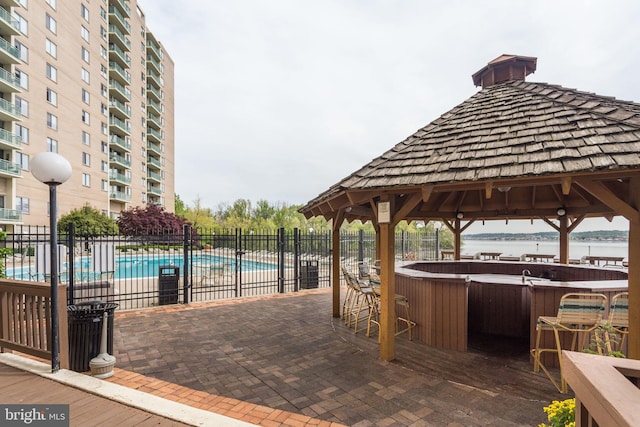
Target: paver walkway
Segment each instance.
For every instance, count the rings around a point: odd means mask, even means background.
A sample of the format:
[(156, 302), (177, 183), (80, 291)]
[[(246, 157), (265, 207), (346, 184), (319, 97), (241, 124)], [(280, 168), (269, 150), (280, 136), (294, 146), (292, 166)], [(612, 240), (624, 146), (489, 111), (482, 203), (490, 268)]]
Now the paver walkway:
[(353, 426), (534, 426), (547, 420), (542, 408), (554, 399), (563, 399), (543, 374), (533, 374), (526, 347), (513, 352), (511, 344), (499, 349), (492, 340), (482, 352), (461, 353), (434, 349), (401, 336), (397, 338), (395, 362), (385, 362), (378, 359), (377, 339), (355, 334), (338, 320), (331, 317), (331, 295), (328, 289), (303, 291), (299, 293), (195, 304), (187, 306), (177, 305), (115, 314), (114, 349), (117, 371), (112, 381), (261, 425), (280, 426), (288, 415), (287, 425), (311, 425), (321, 420)]

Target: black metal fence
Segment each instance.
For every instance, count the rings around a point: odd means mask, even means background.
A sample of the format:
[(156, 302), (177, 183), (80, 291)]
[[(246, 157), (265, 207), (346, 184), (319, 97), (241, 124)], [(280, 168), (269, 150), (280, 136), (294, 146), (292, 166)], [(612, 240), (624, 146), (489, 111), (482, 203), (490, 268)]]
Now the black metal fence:
[[(220, 230), (192, 229), (186, 225), (180, 232), (153, 231), (140, 236), (125, 236), (114, 234), (96, 236), (89, 232), (71, 227), (68, 233), (59, 235), (58, 262), (59, 280), (68, 283), (68, 304), (90, 301), (117, 302), (120, 309), (133, 309), (165, 304), (184, 303), (297, 291), (304, 289), (330, 286), (331, 264), (331, 231), (297, 230), (288, 231), (283, 228), (274, 231)], [(48, 227), (23, 227), (0, 242), (5, 247), (3, 259), (6, 277), (21, 280), (50, 281), (50, 252)], [(359, 261), (375, 262), (376, 246), (375, 233), (341, 232), (340, 253), (341, 263), (353, 269)], [(437, 238), (433, 234), (398, 232), (396, 236), (396, 257), (403, 259), (436, 259)]]

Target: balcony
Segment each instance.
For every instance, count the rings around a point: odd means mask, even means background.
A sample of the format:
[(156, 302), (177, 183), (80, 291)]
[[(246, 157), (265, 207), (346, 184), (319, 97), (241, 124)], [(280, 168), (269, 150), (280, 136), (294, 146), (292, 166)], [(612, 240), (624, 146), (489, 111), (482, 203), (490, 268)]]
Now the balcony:
[(119, 155), (115, 153), (111, 153), (109, 159), (110, 157), (110, 162), (115, 164), (126, 168), (130, 168), (131, 166), (131, 161), (122, 156)]
[(117, 45), (113, 43), (109, 43), (109, 59), (117, 59), (121, 66), (126, 67), (131, 67), (131, 60), (128, 54), (122, 49)]
[(130, 102), (131, 98), (131, 92), (129, 88), (122, 85), (116, 81), (110, 79), (109, 84), (110, 92), (117, 97), (120, 101), (125, 102)]
[(6, 223), (15, 222), (21, 222), (22, 220), (22, 213), (16, 210), (1, 208), (0, 209), (0, 222)]
[(0, 159), (0, 177), (22, 177), (22, 170), (20, 165), (15, 163), (10, 162), (6, 160)]
[(118, 201), (123, 202), (127, 202), (131, 201), (131, 195), (129, 195), (123, 192), (119, 191), (111, 191), (109, 196), (110, 200)]
[(20, 29), (20, 25), (18, 21), (10, 15), (10, 13), (4, 8), (0, 7), (0, 35), (7, 36), (15, 36), (21, 34)]
[(161, 175), (159, 173), (149, 170), (147, 170), (147, 179), (150, 181), (155, 181), (159, 183), (162, 181)]
[(163, 138), (161, 132), (158, 131), (150, 127), (147, 127), (147, 137), (150, 142), (161, 143)]
[(158, 160), (152, 157), (148, 157), (147, 160), (147, 166), (158, 167), (156, 168), (161, 169), (162, 167), (162, 163)]
[(109, 120), (109, 122), (111, 130), (118, 130), (124, 133), (128, 136), (130, 135), (131, 131), (131, 127), (130, 123), (126, 122), (123, 121), (117, 118), (118, 117), (111, 116)]
[(156, 129), (161, 129), (162, 125), (161, 118), (152, 114), (148, 113), (150, 114), (147, 114), (147, 124), (149, 125), (153, 125)]
[(21, 139), (19, 136), (12, 133), (4, 129), (0, 129), (0, 149), (10, 150), (13, 149), (20, 149), (22, 146)]
[(147, 55), (147, 68), (151, 68), (155, 72), (159, 74), (160, 72), (161, 74), (161, 69), (160, 65), (154, 56), (150, 55)]
[(14, 75), (10, 73), (6, 70), (0, 67), (0, 92), (8, 93), (17, 92), (21, 92), (20, 82)]
[(113, 113), (121, 118), (128, 119), (131, 117), (131, 107), (114, 98), (110, 98), (109, 104), (111, 108), (110, 112)]
[(147, 150), (152, 152), (158, 155), (161, 155), (162, 153), (161, 147), (159, 144), (151, 143), (153, 142), (148, 142), (147, 145)]
[(161, 115), (162, 113), (162, 109), (160, 104), (150, 99), (147, 99), (147, 109), (153, 111), (151, 112), (157, 115)]
[(162, 56), (159, 49), (156, 45), (156, 44), (151, 41), (147, 41), (147, 52), (151, 52), (156, 58), (159, 62), (162, 58)]
[(115, 7), (120, 11), (122, 15), (128, 18), (130, 15), (130, 7), (122, 0), (113, 0), (109, 2), (114, 7)]
[(115, 25), (111, 24), (108, 29), (109, 33), (109, 42), (117, 42), (125, 50), (130, 51), (131, 47), (131, 43), (124, 33)]
[(124, 174), (120, 173), (116, 170), (111, 169), (109, 173), (109, 177), (110, 181), (122, 184), (126, 184), (127, 185), (131, 183), (131, 177), (129, 177)]
[(112, 134), (111, 136), (110, 134), (109, 140), (110, 144), (116, 145), (117, 146), (123, 149), (128, 152), (131, 150), (131, 142), (117, 135)]
[(12, 104), (8, 101), (0, 97), (0, 120), (5, 121), (14, 121), (22, 119), (20, 108)]
[(146, 92), (148, 99), (155, 100), (156, 102), (160, 102), (162, 101), (162, 97), (160, 92), (152, 85), (147, 85), (147, 89)]
[(147, 81), (152, 83), (158, 88), (162, 87), (162, 81), (160, 75), (149, 68), (147, 68)]
[(149, 185), (147, 189), (147, 192), (150, 194), (158, 196), (161, 196), (162, 193), (160, 188), (150, 185)]
[(21, 62), (18, 49), (12, 45), (3, 38), (0, 37), (0, 64), (17, 64)]
[(121, 30), (126, 34), (131, 34), (131, 27), (129, 23), (122, 13), (119, 8), (110, 5), (108, 9), (109, 13), (109, 23), (113, 22), (120, 27)]
[(114, 61), (109, 61), (109, 75), (110, 79), (118, 81), (121, 85), (129, 85), (131, 82), (131, 77), (129, 73), (124, 68)]

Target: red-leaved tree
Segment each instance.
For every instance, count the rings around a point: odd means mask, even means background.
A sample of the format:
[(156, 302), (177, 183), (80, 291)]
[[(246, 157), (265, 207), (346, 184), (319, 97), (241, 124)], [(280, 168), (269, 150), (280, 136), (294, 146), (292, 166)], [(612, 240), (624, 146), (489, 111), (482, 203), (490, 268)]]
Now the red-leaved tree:
[(121, 212), (117, 222), (121, 234), (128, 236), (174, 235), (182, 234), (184, 224), (189, 224), (188, 222), (172, 213), (165, 211), (163, 207), (156, 205), (150, 205), (145, 208), (135, 207)]

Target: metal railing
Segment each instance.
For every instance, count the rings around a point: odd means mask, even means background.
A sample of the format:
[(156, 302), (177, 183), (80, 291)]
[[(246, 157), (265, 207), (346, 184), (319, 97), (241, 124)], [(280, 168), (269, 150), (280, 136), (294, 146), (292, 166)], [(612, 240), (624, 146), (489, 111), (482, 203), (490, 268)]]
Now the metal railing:
[[(186, 226), (181, 230), (150, 230), (137, 236), (127, 236), (116, 234), (97, 234), (90, 231), (71, 228), (69, 233), (59, 235), (59, 269), (61, 282), (68, 285), (67, 300), (69, 304), (97, 300), (119, 303), (119, 309), (134, 309), (158, 305), (163, 301), (187, 303), (192, 302), (298, 291), (306, 289), (331, 286), (332, 243), (331, 232), (327, 230), (269, 230), (265, 231), (236, 229), (228, 230), (202, 230)], [(24, 227), (18, 229), (3, 242), (9, 255), (4, 256), (7, 277), (18, 280), (48, 281), (48, 229), (44, 227)], [(340, 253), (341, 263), (354, 268), (359, 261), (375, 262), (375, 233), (353, 232), (341, 232)], [(395, 249), (398, 256), (409, 251), (423, 254), (425, 259), (436, 259), (435, 235), (399, 232), (395, 240), (406, 246)], [(171, 279), (163, 276), (163, 268), (178, 269), (178, 275)]]

